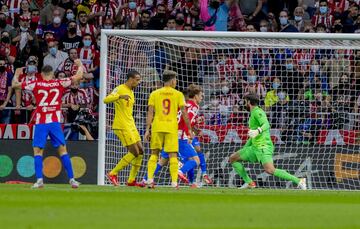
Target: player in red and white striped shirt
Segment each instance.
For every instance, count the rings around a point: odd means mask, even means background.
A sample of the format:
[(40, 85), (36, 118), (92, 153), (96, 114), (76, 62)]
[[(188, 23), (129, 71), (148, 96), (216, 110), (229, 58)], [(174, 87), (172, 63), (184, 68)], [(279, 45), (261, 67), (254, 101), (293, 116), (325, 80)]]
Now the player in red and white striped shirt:
[(51, 142), (54, 147), (57, 148), (67, 174), (72, 188), (78, 188), (79, 184), (74, 178), (71, 162), (67, 150), (64, 136), (60, 122), (61, 118), (61, 110), (62, 98), (65, 88), (69, 87), (72, 83), (79, 83), (83, 76), (83, 67), (81, 62), (78, 58), (75, 62), (78, 67), (78, 70), (76, 74), (70, 78), (60, 79), (54, 79), (54, 73), (51, 66), (47, 65), (43, 67), (41, 72), (42, 78), (35, 81), (26, 82), (19, 83), (19, 75), (25, 70), (22, 68), (17, 68), (12, 85), (13, 88), (18, 89), (28, 90), (33, 92), (36, 100), (36, 121), (34, 138), (33, 143), (35, 171), (37, 182), (31, 187), (36, 188), (40, 188), (44, 187), (42, 170), (43, 166), (42, 157), (48, 136), (50, 136)]

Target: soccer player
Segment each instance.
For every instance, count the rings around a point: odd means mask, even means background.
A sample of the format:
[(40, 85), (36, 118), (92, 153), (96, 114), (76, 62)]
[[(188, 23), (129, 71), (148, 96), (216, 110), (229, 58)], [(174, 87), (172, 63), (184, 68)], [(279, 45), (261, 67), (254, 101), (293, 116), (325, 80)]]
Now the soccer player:
[[(148, 111), (146, 125), (145, 139), (149, 141), (151, 136), (150, 147), (152, 151), (148, 163), (148, 178), (147, 183), (149, 187), (153, 188), (154, 184), (153, 179), (159, 153), (162, 149), (169, 154), (171, 180), (172, 180), (171, 186), (177, 188), (178, 186), (178, 161), (177, 154), (179, 149), (178, 138), (178, 123), (177, 118), (178, 110), (181, 109), (181, 115), (189, 131), (189, 139), (193, 139), (193, 135), (187, 112), (185, 110), (185, 100), (183, 94), (175, 89), (176, 85), (176, 72), (172, 71), (164, 71), (163, 76), (164, 87), (153, 91), (150, 95), (148, 103)], [(151, 135), (150, 133), (150, 126), (151, 128)]]
[(250, 188), (255, 188), (256, 186), (255, 182), (249, 177), (241, 161), (248, 161), (253, 163), (260, 162), (267, 173), (286, 180), (291, 181), (297, 185), (301, 189), (306, 190), (306, 178), (298, 178), (290, 174), (284, 170), (274, 168), (272, 156), (273, 155), (274, 147), (270, 137), (270, 126), (265, 112), (258, 106), (259, 100), (256, 94), (247, 94), (244, 98), (246, 108), (250, 113), (249, 128), (248, 135), (250, 138), (246, 143), (244, 147), (230, 156), (229, 161), (234, 169), (240, 176), (244, 180), (245, 184), (239, 188), (241, 189)]
[(118, 186), (118, 173), (130, 164), (132, 165), (127, 183), (128, 186), (140, 186), (140, 184), (136, 182), (136, 177), (142, 163), (143, 155), (143, 147), (141, 142), (141, 138), (136, 127), (133, 115), (133, 108), (135, 103), (135, 99), (133, 90), (140, 84), (141, 77), (138, 71), (130, 71), (127, 75), (127, 79), (125, 83), (118, 86), (104, 100), (104, 104), (115, 103), (115, 113), (112, 127), (115, 133), (120, 140), (123, 146), (127, 148), (128, 152), (107, 175), (108, 178), (114, 186)]
[(80, 60), (78, 59), (74, 61), (78, 69), (75, 75), (69, 78), (61, 79), (54, 79), (54, 73), (52, 67), (48, 65), (43, 66), (41, 73), (42, 78), (37, 80), (19, 83), (19, 75), (23, 72), (24, 68), (18, 68), (15, 73), (15, 76), (12, 83), (12, 87), (16, 89), (20, 89), (32, 91), (35, 97), (36, 102), (35, 119), (36, 124), (33, 145), (34, 155), (35, 173), (37, 180), (32, 187), (35, 188), (42, 188), (44, 185), (42, 172), (43, 168), (42, 156), (48, 135), (50, 137), (52, 145), (57, 148), (64, 167), (66, 171), (72, 188), (79, 188), (79, 183), (74, 178), (73, 171), (70, 158), (67, 150), (64, 136), (60, 122), (61, 118), (61, 112), (62, 96), (66, 88), (70, 86), (73, 83), (77, 83), (83, 78), (83, 66)]

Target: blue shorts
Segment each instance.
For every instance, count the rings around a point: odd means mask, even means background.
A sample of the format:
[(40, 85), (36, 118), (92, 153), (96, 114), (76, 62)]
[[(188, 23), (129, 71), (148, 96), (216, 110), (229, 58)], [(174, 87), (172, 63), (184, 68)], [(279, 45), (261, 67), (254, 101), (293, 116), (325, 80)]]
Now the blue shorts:
[(198, 147), (196, 146), (200, 147), (200, 143), (198, 138), (197, 137), (194, 137), (193, 141), (192, 139), (192, 146), (194, 147)]
[(160, 154), (160, 157), (165, 159), (169, 159), (169, 155), (167, 152), (166, 154), (164, 150), (162, 150)]
[(50, 138), (52, 145), (56, 148), (57, 148), (62, 145), (66, 145), (63, 130), (62, 132), (61, 124), (57, 122), (56, 123), (40, 124), (36, 124), (35, 127), (35, 132), (33, 142), (33, 147), (37, 147), (42, 149), (46, 146), (47, 137), (50, 136)]
[(197, 156), (197, 153), (193, 146), (190, 144), (189, 144), (187, 140), (179, 140), (179, 155), (182, 159), (183, 160), (187, 160), (187, 159), (192, 157)]

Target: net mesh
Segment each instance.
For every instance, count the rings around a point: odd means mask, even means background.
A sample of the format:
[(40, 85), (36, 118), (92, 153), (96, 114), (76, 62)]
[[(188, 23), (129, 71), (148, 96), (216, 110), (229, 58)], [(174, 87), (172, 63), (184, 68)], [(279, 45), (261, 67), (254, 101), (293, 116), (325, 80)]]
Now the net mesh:
[[(244, 107), (243, 96), (251, 92), (256, 93), (260, 98), (262, 107), (266, 112), (271, 125), (271, 135), (275, 146), (274, 163), (277, 168), (283, 169), (300, 177), (307, 177), (309, 187), (315, 189), (359, 189), (360, 162), (359, 145), (360, 134), (359, 129), (360, 117), (358, 108), (360, 104), (360, 49), (360, 41), (352, 40), (277, 39), (221, 38), (190, 38), (139, 36), (120, 36), (108, 35), (107, 43), (108, 51), (107, 55), (106, 90), (107, 95), (117, 86), (125, 82), (127, 71), (136, 70), (142, 75), (142, 82), (135, 90), (136, 104), (134, 108), (134, 119), (142, 137), (144, 133), (148, 98), (151, 91), (161, 86), (162, 72), (166, 69), (178, 72), (178, 90), (185, 90), (190, 83), (200, 84), (206, 94), (200, 110), (206, 121), (201, 127), (203, 134), (201, 145), (207, 159), (208, 175), (214, 180), (215, 186), (232, 187), (240, 185), (242, 181), (229, 164), (228, 159), (230, 154), (238, 150), (247, 141), (247, 128), (248, 114)], [(108, 105), (106, 109), (106, 133), (102, 133), (105, 137), (105, 174), (113, 168), (126, 151), (111, 129), (114, 112), (113, 105)], [(258, 182), (259, 187), (278, 188), (292, 188), (292, 184), (278, 179), (265, 173), (259, 164), (245, 163), (251, 177)], [(166, 166), (156, 178), (157, 184), (169, 184), (170, 180)], [(144, 175), (150, 148), (145, 144), (145, 156), (138, 180)], [(129, 172), (129, 167), (119, 173), (120, 182), (125, 184)], [(201, 170), (197, 169), (197, 182), (202, 183)]]

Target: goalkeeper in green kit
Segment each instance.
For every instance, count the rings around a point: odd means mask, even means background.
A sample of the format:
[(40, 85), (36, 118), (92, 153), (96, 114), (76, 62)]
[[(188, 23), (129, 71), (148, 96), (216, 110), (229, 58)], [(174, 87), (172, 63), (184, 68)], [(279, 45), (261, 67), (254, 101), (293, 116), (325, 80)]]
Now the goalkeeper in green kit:
[(298, 178), (290, 174), (284, 170), (274, 168), (273, 159), (272, 159), (274, 148), (270, 135), (270, 126), (265, 113), (258, 105), (259, 104), (259, 100), (256, 94), (247, 94), (244, 98), (245, 105), (247, 110), (250, 111), (249, 128), (248, 134), (249, 138), (244, 147), (230, 156), (229, 161), (234, 169), (245, 182), (241, 189), (250, 188), (255, 188), (256, 184), (248, 175), (241, 161), (245, 161), (254, 163), (259, 162), (261, 163), (266, 173), (276, 176), (285, 180), (291, 181), (301, 189), (306, 190), (306, 178)]

